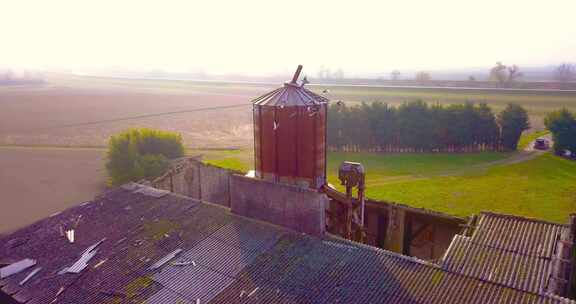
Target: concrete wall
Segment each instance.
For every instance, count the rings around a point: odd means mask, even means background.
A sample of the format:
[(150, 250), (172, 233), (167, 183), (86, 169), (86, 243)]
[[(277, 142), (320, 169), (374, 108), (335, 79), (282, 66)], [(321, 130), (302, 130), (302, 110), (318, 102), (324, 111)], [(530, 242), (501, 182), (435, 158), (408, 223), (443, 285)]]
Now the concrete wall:
[(157, 188), (167, 190), (176, 193), (229, 207), (230, 205), (230, 176), (237, 172), (205, 164), (193, 158), (184, 158), (174, 162), (170, 170), (160, 177), (151, 182), (152, 186)]
[(199, 167), (200, 177), (200, 196), (201, 200), (219, 204), (230, 207), (230, 179), (234, 172), (213, 166), (200, 163)]
[[(237, 172), (205, 164), (194, 158), (183, 158), (174, 162), (170, 170), (160, 177), (151, 182), (151, 186), (180, 194), (229, 207), (237, 214), (270, 222), (310, 234), (319, 235), (325, 232), (325, 207), (329, 200), (326, 195), (310, 190), (288, 185), (269, 182), (237, 175)], [(429, 260), (440, 258), (455, 234), (459, 233), (465, 220), (440, 213), (389, 202), (367, 199), (365, 217), (366, 239), (367, 244)], [(338, 230), (331, 233), (339, 234)]]
[(244, 216), (269, 222), (312, 235), (322, 235), (325, 231), (325, 207), (328, 202), (328, 197), (324, 194), (295, 186), (270, 182), (238, 175), (233, 175), (231, 178), (230, 190), (231, 196), (231, 206), (232, 212)]

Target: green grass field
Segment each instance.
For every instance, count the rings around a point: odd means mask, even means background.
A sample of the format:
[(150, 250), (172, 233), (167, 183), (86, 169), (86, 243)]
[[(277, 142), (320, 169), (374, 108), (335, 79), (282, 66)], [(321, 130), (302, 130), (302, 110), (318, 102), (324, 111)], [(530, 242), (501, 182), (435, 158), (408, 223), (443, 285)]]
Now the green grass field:
[[(576, 162), (560, 158), (547, 153), (523, 162), (507, 164), (507, 160), (518, 155), (514, 153), (429, 154), (386, 154), (364, 153), (329, 153), (328, 166), (328, 179), (330, 183), (342, 190), (337, 177), (337, 168), (343, 160), (357, 161), (362, 163), (367, 171), (367, 196), (372, 199), (392, 201), (409, 205), (443, 212), (457, 216), (469, 216), (484, 210), (519, 215), (565, 223), (569, 214), (576, 211), (576, 188), (574, 184), (576, 177)], [(251, 155), (246, 151), (233, 151), (205, 153), (207, 162), (220, 166), (244, 171), (253, 167)]]
[(576, 188), (574, 184), (576, 177), (576, 162), (570, 161), (549, 154), (545, 154), (523, 163), (490, 167), (483, 171), (468, 171), (458, 175), (429, 177), (416, 180), (400, 181), (393, 184), (371, 187), (370, 174), (368, 176), (367, 196), (376, 199), (390, 200), (405, 203), (412, 206), (431, 209), (459, 216), (466, 216), (486, 210), (538, 218), (559, 222), (566, 222), (569, 214), (576, 211)]

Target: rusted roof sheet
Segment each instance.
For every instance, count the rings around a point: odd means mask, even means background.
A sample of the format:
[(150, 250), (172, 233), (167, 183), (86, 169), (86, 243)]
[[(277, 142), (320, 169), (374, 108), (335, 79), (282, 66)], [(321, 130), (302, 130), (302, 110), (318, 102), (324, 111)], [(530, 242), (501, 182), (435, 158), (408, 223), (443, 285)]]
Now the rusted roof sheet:
[[(84, 303), (175, 303), (309, 303), (576, 303), (566, 299), (523, 291), (514, 287), (508, 287), (390, 252), (330, 237), (319, 238), (304, 235), (272, 225), (233, 215), (225, 209), (191, 199), (171, 194), (158, 197), (147, 195), (148, 191), (138, 191), (141, 187), (114, 189), (90, 202), (68, 209), (56, 216), (45, 219), (0, 239), (0, 259), (17, 260), (27, 257), (35, 259), (43, 270), (32, 277), (23, 286), (17, 285), (29, 274), (25, 271), (0, 280), (0, 287), (3, 292), (28, 303)], [(57, 272), (78, 259), (78, 253), (105, 237), (106, 241), (99, 245), (97, 258), (90, 260), (86, 269), (77, 274), (58, 275)], [(82, 218), (76, 229), (79, 238), (70, 244), (59, 232), (58, 227), (65, 222), (77, 219), (80, 214)], [(149, 270), (149, 266), (181, 247), (182, 251), (173, 261), (194, 261), (194, 263), (166, 263), (157, 269)], [(16, 247), (10, 246), (16, 238), (29, 240)]]
[(282, 87), (274, 90), (252, 100), (254, 105), (263, 106), (272, 106), (276, 107), (287, 106), (312, 106), (327, 103), (328, 99), (305, 88), (291, 83), (287, 83)]
[(34, 266), (36, 264), (36, 260), (26, 258), (22, 260), (11, 264), (4, 267), (0, 268), (0, 279), (3, 279), (23, 271), (30, 267)]

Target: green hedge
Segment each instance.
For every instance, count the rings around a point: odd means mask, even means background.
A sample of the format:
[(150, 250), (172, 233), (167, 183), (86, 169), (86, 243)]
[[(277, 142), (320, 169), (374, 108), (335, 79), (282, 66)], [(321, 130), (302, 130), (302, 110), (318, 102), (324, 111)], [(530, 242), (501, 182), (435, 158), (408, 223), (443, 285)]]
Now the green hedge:
[(108, 160), (106, 166), (109, 176), (109, 183), (112, 185), (119, 185), (127, 182), (139, 180), (145, 178), (152, 178), (158, 176), (168, 168), (170, 159), (181, 157), (184, 155), (184, 148), (180, 134), (173, 132), (143, 128), (131, 129), (111, 137), (109, 141), (107, 154)]

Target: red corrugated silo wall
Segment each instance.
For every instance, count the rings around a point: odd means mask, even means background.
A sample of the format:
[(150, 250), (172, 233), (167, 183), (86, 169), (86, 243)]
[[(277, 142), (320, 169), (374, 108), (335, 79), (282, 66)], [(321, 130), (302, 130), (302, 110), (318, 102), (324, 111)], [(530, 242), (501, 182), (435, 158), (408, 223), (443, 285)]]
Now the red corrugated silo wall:
[(254, 105), (254, 137), (255, 161), (257, 176), (267, 180), (293, 184), (306, 183), (312, 188), (316, 189), (324, 184), (326, 167), (326, 118), (327, 110), (326, 105), (321, 105), (316, 108), (304, 106), (291, 106), (279, 107)]

